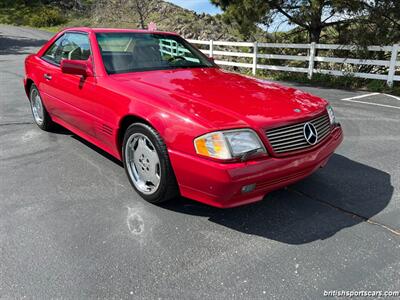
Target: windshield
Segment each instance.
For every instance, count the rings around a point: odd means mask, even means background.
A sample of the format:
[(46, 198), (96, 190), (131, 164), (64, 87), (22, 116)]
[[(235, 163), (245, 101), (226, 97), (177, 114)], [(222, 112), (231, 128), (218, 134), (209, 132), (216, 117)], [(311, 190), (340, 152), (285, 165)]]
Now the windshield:
[(105, 68), (109, 74), (114, 74), (140, 71), (182, 68), (214, 67), (216, 65), (207, 59), (207, 57), (179, 36), (164, 34), (138, 33), (97, 33), (96, 35)]

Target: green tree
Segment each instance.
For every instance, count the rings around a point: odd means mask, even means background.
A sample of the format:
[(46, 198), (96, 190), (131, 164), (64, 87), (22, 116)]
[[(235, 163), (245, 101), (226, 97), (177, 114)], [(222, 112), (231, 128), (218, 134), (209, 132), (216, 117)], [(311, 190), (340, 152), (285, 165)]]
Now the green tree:
[(346, 26), (338, 26), (337, 28), (339, 43), (354, 43), (362, 45), (375, 44), (392, 44), (400, 42), (400, 0), (378, 0), (370, 1), (366, 0), (364, 1), (358, 1), (352, 8), (351, 12), (353, 19), (358, 20)]
[[(343, 37), (347, 38), (361, 34), (367, 29), (368, 32), (378, 29), (386, 36), (392, 31), (392, 36), (399, 32), (398, 22), (400, 13), (399, 0), (376, 0), (372, 1), (366, 0), (362, 1), (356, 0), (211, 0), (211, 2), (220, 7), (224, 12), (224, 18), (227, 22), (237, 24), (242, 34), (247, 38), (259, 23), (268, 26), (276, 18), (293, 25), (297, 25), (297, 32), (307, 32), (309, 42), (319, 42), (321, 37), (322, 32), (332, 29), (337, 30), (341, 33)], [(379, 27), (379, 23), (385, 25)], [(371, 27), (371, 23), (376, 25)]]

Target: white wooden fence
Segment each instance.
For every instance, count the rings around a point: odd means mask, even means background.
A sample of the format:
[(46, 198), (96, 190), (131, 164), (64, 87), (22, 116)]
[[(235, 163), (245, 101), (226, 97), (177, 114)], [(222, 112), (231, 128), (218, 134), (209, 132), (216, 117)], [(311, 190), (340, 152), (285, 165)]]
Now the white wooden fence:
[[(235, 66), (245, 68), (251, 68), (254, 75), (258, 69), (307, 73), (310, 80), (314, 73), (327, 74), (337, 76), (343, 76), (348, 75), (361, 78), (385, 80), (390, 88), (394, 81), (400, 81), (400, 75), (396, 75), (396, 68), (400, 66), (400, 61), (398, 57), (400, 45), (396, 44), (392, 46), (368, 46), (368, 51), (382, 51), (390, 53), (390, 60), (363, 59), (339, 57), (316, 56), (316, 49), (327, 50), (345, 50), (352, 51), (357, 50), (357, 46), (353, 45), (321, 44), (312, 43), (308, 44), (289, 44), (277, 43), (241, 42), (188, 40), (190, 43), (201, 45), (207, 45), (209, 49), (201, 49), (201, 51), (211, 57), (218, 56), (224, 56), (244, 58), (251, 58), (253, 63), (221, 60), (215, 60), (216, 64), (228, 66)], [(314, 62), (324, 62), (342, 64), (382, 66), (387, 70), (384, 74), (366, 73), (355, 72), (351, 73), (341, 70), (319, 69), (314, 67)], [(259, 59), (273, 59), (308, 62), (308, 68), (261, 64), (257, 63)], [(307, 49), (307, 55), (286, 55), (259, 53), (260, 48), (303, 49)], [(247, 52), (227, 51), (221, 51), (215, 50), (215, 46), (242, 47), (250, 48)]]
[(187, 49), (183, 47), (182, 47), (175, 41), (170, 39), (166, 39), (164, 40), (160, 40), (160, 49), (161, 53), (162, 53), (173, 56), (185, 56), (186, 61), (199, 62), (199, 60), (195, 58), (191, 57), (191, 52)]

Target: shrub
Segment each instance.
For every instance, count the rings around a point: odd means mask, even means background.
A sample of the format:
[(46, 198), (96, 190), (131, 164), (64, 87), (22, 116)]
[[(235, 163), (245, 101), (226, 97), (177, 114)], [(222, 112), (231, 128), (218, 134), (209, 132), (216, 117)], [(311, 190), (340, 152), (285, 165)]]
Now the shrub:
[(258, 71), (257, 73), (259, 77), (275, 80), (282, 81), (295, 82), (299, 83), (332, 88), (357, 89), (365, 89), (372, 92), (384, 92), (396, 95), (400, 95), (400, 82), (395, 82), (392, 88), (387, 87), (386, 81), (382, 80), (367, 79), (357, 78), (349, 74), (340, 77), (323, 74), (314, 74), (312, 80), (308, 79), (306, 74), (289, 72), (269, 71)]
[(66, 22), (66, 20), (59, 9), (53, 7), (45, 6), (37, 10), (35, 15), (31, 16), (29, 20), (29, 24), (34, 27), (49, 27), (59, 25), (65, 22)]
[(380, 92), (384, 91), (387, 87), (386, 86), (386, 81), (378, 80), (370, 80), (372, 81), (368, 82), (367, 87), (368, 90), (374, 92)]

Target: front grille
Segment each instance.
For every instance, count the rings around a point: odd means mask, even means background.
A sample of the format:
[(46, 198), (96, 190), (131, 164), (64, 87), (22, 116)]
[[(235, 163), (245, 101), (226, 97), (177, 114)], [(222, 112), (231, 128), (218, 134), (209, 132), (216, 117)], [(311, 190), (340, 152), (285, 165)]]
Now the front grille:
[(331, 130), (330, 120), (327, 113), (323, 115), (305, 122), (295, 124), (272, 129), (265, 132), (269, 141), (275, 153), (284, 153), (308, 148), (314, 146), (309, 144), (306, 140), (303, 131), (304, 126), (306, 123), (310, 123), (314, 125), (317, 131), (318, 139), (316, 144), (318, 144), (324, 140), (329, 134)]

